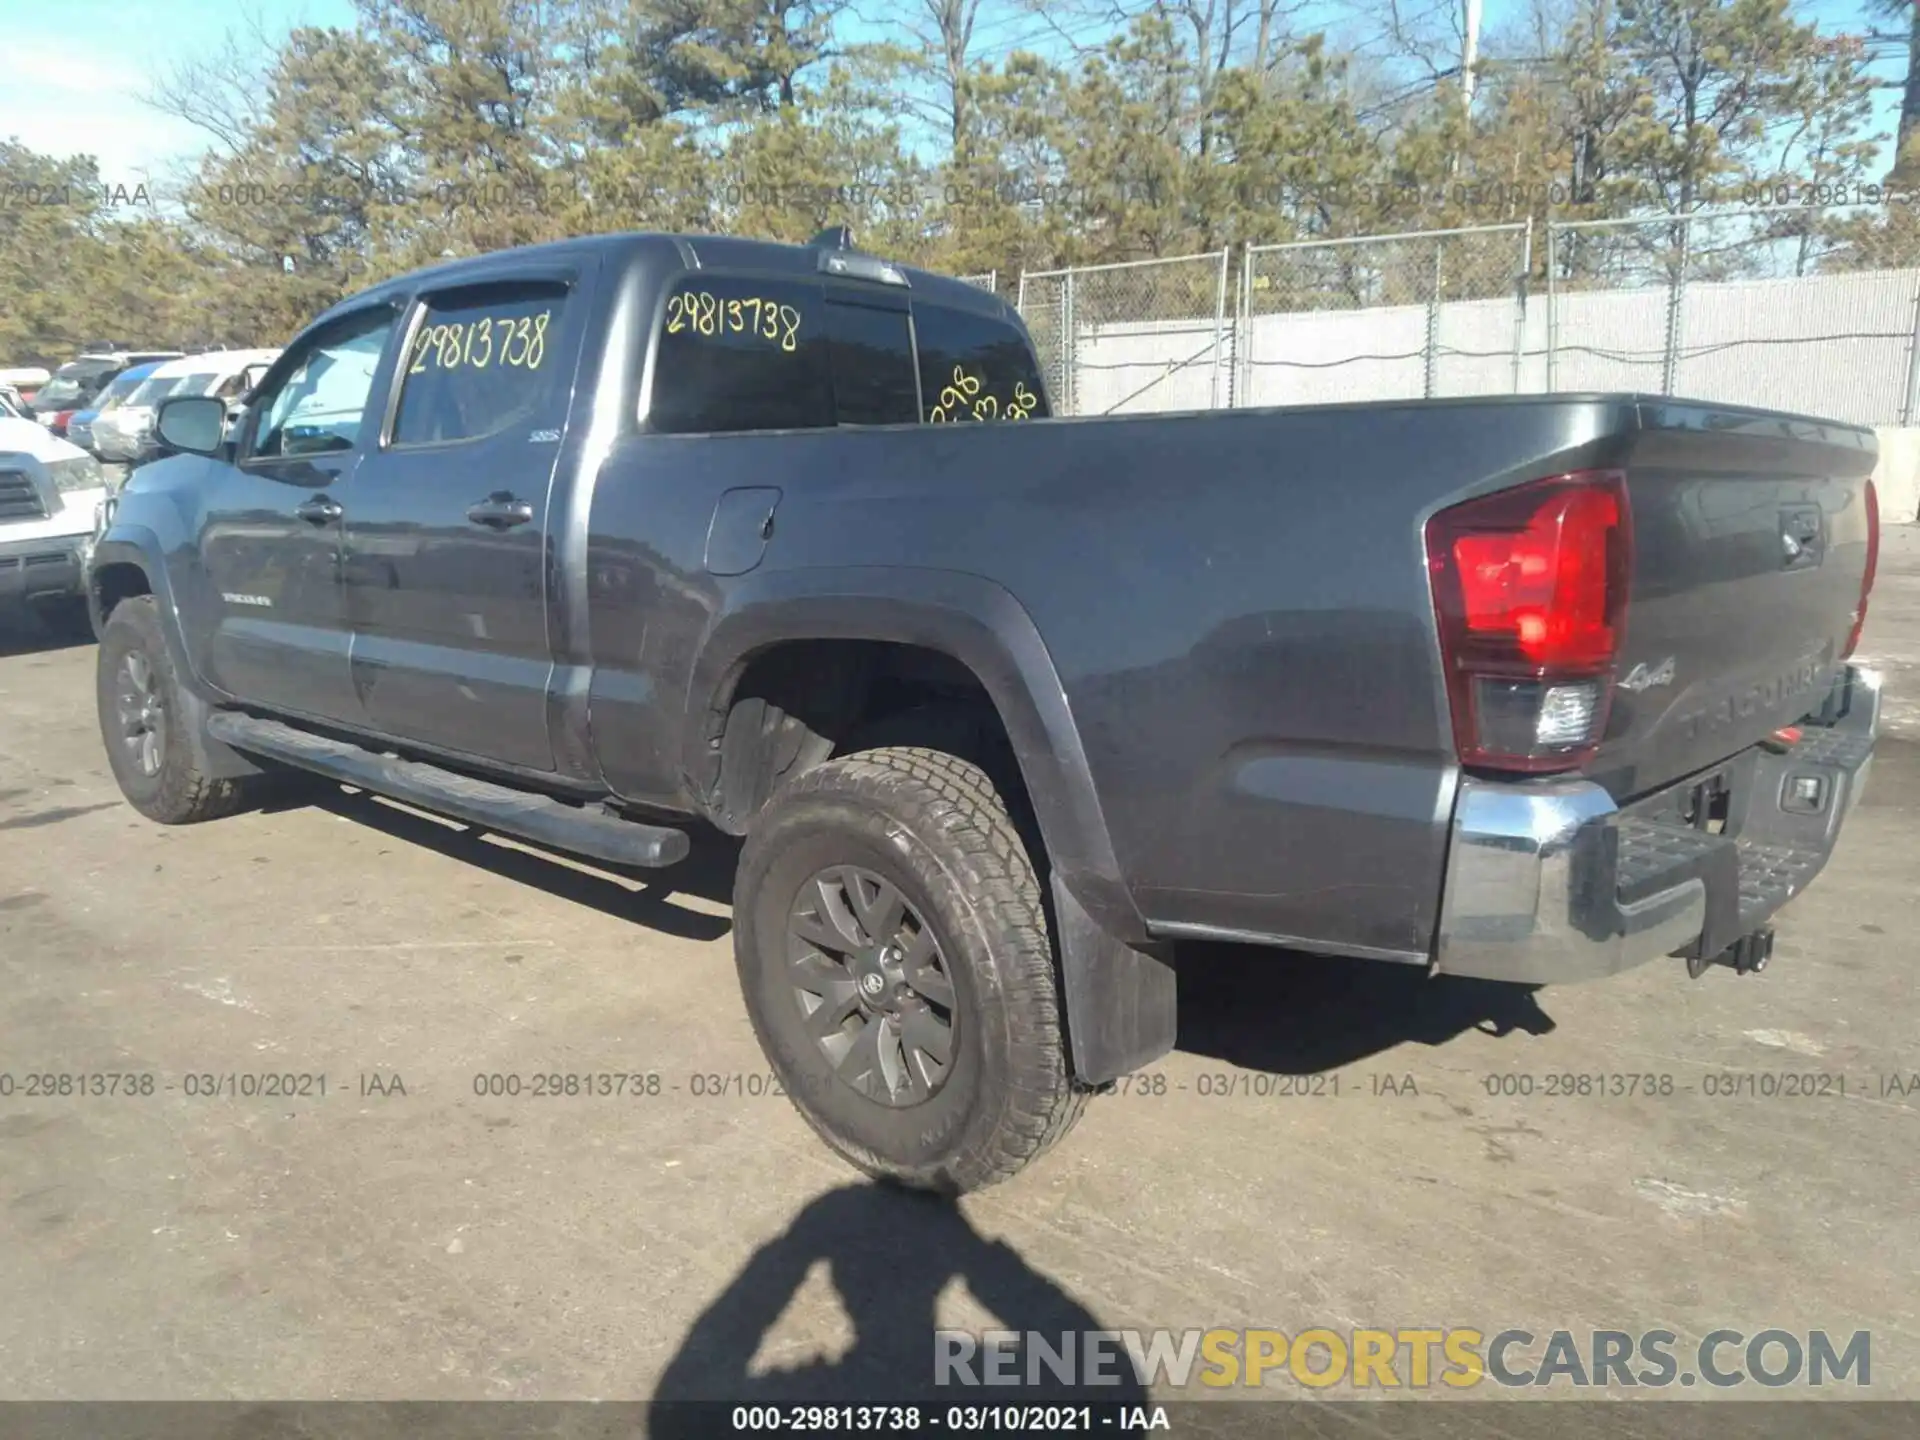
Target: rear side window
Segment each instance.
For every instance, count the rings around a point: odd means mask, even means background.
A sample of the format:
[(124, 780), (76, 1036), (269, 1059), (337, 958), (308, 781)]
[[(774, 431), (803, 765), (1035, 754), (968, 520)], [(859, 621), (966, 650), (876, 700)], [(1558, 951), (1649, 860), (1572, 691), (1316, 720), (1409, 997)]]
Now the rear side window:
[(652, 431), (671, 434), (718, 433), (831, 427), (835, 421), (824, 303), (818, 286), (758, 277), (696, 274), (679, 281), (668, 295), (656, 358), (648, 421)]
[(550, 419), (559, 408), (563, 319), (568, 289), (558, 282), (515, 282), (462, 288), (426, 297), (408, 354), (391, 442), (394, 447), (454, 442), (485, 437)]
[(923, 412), (928, 423), (1044, 418), (1048, 414), (1035, 364), (1026, 341), (1015, 327), (996, 319), (933, 305), (914, 305), (914, 325), (918, 343)]
[(906, 311), (832, 302), (826, 308), (834, 402), (837, 421), (843, 425), (914, 424), (919, 417), (911, 332)]

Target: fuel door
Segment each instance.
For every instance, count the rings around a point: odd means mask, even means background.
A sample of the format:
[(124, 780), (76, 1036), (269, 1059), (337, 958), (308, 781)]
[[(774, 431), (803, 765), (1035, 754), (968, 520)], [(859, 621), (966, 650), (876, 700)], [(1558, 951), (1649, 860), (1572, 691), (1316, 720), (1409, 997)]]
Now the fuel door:
[(780, 489), (772, 487), (740, 487), (727, 490), (719, 498), (710, 523), (705, 552), (705, 569), (714, 576), (734, 576), (749, 572), (761, 562), (774, 529), (774, 513), (782, 494)]

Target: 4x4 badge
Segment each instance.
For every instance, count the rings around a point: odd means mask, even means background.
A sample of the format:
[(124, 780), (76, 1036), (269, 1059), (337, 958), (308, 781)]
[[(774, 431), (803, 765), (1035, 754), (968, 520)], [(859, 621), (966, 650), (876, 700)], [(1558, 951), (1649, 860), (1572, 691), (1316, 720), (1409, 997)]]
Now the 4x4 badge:
[(1658, 686), (1670, 685), (1675, 675), (1675, 657), (1668, 656), (1656, 666), (1650, 666), (1644, 661), (1636, 664), (1630, 672), (1618, 682), (1620, 688), (1636, 693)]

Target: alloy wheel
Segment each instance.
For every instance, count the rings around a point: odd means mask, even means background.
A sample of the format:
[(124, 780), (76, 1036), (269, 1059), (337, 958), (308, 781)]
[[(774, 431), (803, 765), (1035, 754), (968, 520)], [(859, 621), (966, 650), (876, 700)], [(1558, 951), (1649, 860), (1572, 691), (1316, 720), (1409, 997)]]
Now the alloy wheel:
[(922, 1103), (936, 1095), (952, 1072), (958, 1017), (954, 986), (935, 931), (893, 882), (864, 867), (846, 865), (821, 870), (805, 883), (790, 910), (787, 928), (787, 961), (795, 998), (808, 1031), (840, 1078), (870, 1099), (897, 1109)]

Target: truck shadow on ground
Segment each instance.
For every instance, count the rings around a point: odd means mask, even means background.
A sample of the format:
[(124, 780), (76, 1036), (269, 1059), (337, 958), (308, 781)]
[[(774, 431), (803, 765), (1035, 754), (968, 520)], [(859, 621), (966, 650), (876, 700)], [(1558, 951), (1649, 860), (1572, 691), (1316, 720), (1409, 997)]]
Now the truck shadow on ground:
[[(1555, 1023), (1541, 1008), (1533, 987), (1427, 975), (1422, 967), (1328, 957), (1256, 946), (1192, 943), (1179, 946), (1179, 1049), (1251, 1070), (1280, 1074), (1310, 1074), (1335, 1069), (1411, 1041), (1436, 1047), (1475, 1028), (1493, 1035), (1550, 1033)], [(677, 937), (710, 942), (731, 933), (731, 918), (679, 902), (681, 896), (729, 906), (741, 842), (705, 826), (692, 828), (693, 851), (685, 862), (659, 871), (615, 871), (517, 841), (509, 841), (361, 792), (320, 784), (295, 788), (272, 809), (312, 804), (410, 845), (420, 845), (508, 880)]]
[(1178, 1049), (1252, 1070), (1283, 1074), (1309, 1074), (1334, 1069), (1409, 1042), (1438, 1046), (1471, 1029), (1494, 1035), (1550, 1033), (1556, 1026), (1538, 1002), (1536, 987), (1428, 975), (1423, 967), (1228, 944), (1191, 944), (1178, 948), (1179, 1008)]
[[(651, 1436), (709, 1436), (724, 1427), (727, 1417), (696, 1409), (676, 1410), (676, 1403), (725, 1401), (728, 1405), (988, 1403), (1013, 1400), (1024, 1404), (1145, 1403), (1124, 1355), (1109, 1353), (1106, 1378), (1124, 1383), (1072, 1384), (1024, 1353), (1017, 1357), (1018, 1387), (936, 1383), (936, 1301), (954, 1279), (1007, 1330), (1045, 1334), (1050, 1349), (1069, 1331), (1076, 1339), (1102, 1324), (1058, 1283), (1034, 1269), (1013, 1247), (979, 1234), (958, 1205), (948, 1199), (875, 1182), (838, 1187), (808, 1203), (782, 1234), (763, 1246), (696, 1319), (657, 1382)], [(816, 1265), (823, 1263), (855, 1332), (845, 1353), (784, 1364), (776, 1346), (757, 1374), (750, 1367), (762, 1344)], [(984, 1379), (984, 1361), (976, 1354), (950, 1382), (969, 1373)]]
[(92, 645), (95, 639), (84, 620), (52, 627), (30, 613), (0, 615), (0, 658), (58, 651)]
[(675, 902), (679, 894), (723, 905), (729, 904), (740, 842), (704, 827), (690, 830), (694, 846), (688, 860), (659, 871), (607, 869), (515, 840), (503, 841), (472, 827), (437, 818), (363, 792), (318, 784), (292, 792), (277, 808), (298, 808), (310, 804), (403, 842), (424, 847), (510, 880), (669, 935), (701, 941), (712, 941), (730, 933), (731, 919)]

